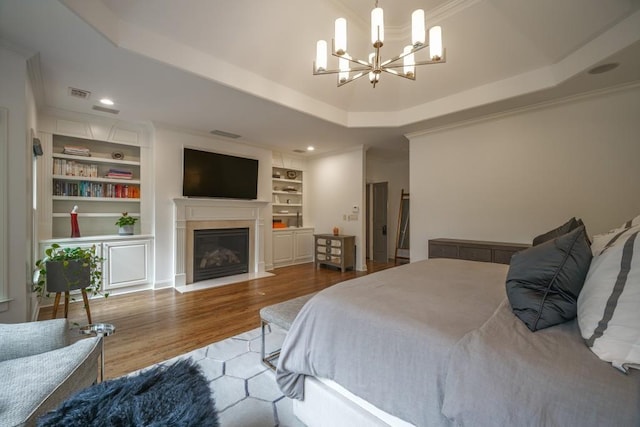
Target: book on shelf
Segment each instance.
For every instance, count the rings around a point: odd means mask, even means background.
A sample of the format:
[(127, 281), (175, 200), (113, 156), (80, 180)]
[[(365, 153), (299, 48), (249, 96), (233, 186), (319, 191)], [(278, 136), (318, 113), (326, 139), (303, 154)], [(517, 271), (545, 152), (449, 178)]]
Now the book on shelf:
[(123, 179), (132, 179), (133, 175), (132, 171), (116, 169), (111, 168), (107, 173), (106, 177), (110, 178)]
[(63, 148), (63, 154), (64, 154), (89, 157), (91, 156), (90, 150), (88, 148), (79, 146), (69, 146), (65, 145)]
[(71, 182), (55, 179), (53, 186), (53, 196), (85, 197), (89, 198), (94, 197), (113, 198), (136, 199), (140, 197), (140, 189), (138, 185), (102, 183), (99, 183), (87, 181)]
[(53, 159), (53, 175), (69, 176), (88, 177), (94, 178), (98, 177), (98, 166), (95, 164), (87, 164), (80, 162), (76, 162), (72, 160), (61, 159)]

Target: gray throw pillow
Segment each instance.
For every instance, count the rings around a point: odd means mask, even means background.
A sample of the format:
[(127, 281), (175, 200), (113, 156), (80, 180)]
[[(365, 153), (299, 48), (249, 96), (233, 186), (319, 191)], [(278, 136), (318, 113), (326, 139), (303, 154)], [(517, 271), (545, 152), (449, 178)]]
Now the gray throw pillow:
[(592, 256), (584, 225), (562, 236), (517, 253), (512, 256), (506, 283), (506, 291), (514, 314), (524, 322), (532, 332), (571, 320), (576, 317), (578, 296), (583, 286), (590, 264)]
[(583, 225), (582, 220), (573, 217), (560, 226), (545, 233), (535, 237), (532, 242), (532, 246), (536, 246), (550, 240), (552, 240), (574, 230), (580, 226)]

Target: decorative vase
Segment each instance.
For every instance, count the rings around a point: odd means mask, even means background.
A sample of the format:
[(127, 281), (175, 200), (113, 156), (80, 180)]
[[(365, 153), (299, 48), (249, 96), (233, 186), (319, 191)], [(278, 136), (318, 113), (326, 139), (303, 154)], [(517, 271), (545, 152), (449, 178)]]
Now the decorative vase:
[(64, 292), (86, 288), (90, 283), (90, 265), (84, 265), (84, 261), (78, 261), (72, 260), (67, 262), (67, 266), (64, 261), (46, 261), (46, 290), (51, 293)]
[(339, 227), (334, 227), (333, 230), (333, 235), (335, 236), (339, 236), (339, 231), (340, 233)]
[(79, 228), (78, 219), (78, 215), (75, 211), (70, 214), (71, 218), (71, 237), (74, 238), (81, 237)]
[(132, 225), (125, 225), (120, 227), (119, 226), (119, 230), (118, 234), (121, 235), (133, 235), (134, 233), (133, 228), (134, 230), (134, 226)]

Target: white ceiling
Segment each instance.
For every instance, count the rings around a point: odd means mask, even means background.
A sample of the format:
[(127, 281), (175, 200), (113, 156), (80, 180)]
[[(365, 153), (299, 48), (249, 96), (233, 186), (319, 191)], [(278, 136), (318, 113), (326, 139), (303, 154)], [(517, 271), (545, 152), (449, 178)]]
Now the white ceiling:
[[(0, 37), (4, 44), (31, 55), (38, 53), (42, 82), (40, 106), (95, 113), (91, 108), (103, 95), (114, 98), (119, 119), (163, 124), (203, 133), (217, 129), (242, 135), (241, 142), (263, 145), (288, 152), (314, 144), (318, 154), (358, 145), (406, 149), (406, 134), (567, 96), (640, 81), (640, 0), (379, 0), (385, 12), (386, 41), (382, 51), (383, 59), (397, 55), (409, 41), (411, 12), (418, 7), (425, 9), (428, 27), (440, 24), (447, 53), (447, 63), (418, 68), (415, 82), (384, 74), (374, 90), (365, 78), (337, 89), (335, 76), (312, 76), (312, 67), (317, 39), (331, 40), (335, 18), (342, 16), (348, 20), (349, 50), (352, 55), (366, 58), (369, 45), (369, 14), (375, 2), (368, 0), (273, 0), (264, 3), (253, 0), (0, 0)], [(591, 75), (585, 71), (613, 60), (622, 65), (607, 74)], [(92, 91), (90, 100), (78, 100), (67, 95), (69, 86)]]

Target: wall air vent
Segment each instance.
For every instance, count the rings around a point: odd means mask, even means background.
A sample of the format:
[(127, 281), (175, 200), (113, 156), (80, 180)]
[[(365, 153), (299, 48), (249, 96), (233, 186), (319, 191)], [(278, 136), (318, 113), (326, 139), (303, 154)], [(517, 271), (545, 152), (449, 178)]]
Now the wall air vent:
[(68, 87), (68, 92), (70, 96), (86, 100), (90, 97), (91, 93), (90, 91), (80, 89), (71, 87)]
[(241, 137), (241, 135), (239, 135), (232, 133), (219, 130), (214, 130), (210, 131), (211, 134), (228, 138), (237, 139)]
[(107, 113), (114, 114), (118, 114), (119, 112), (119, 110), (114, 109), (101, 106), (97, 105), (95, 105), (91, 108), (94, 110)]
[(304, 150), (298, 149), (294, 149), (293, 152), (298, 153), (306, 153), (306, 151)]

